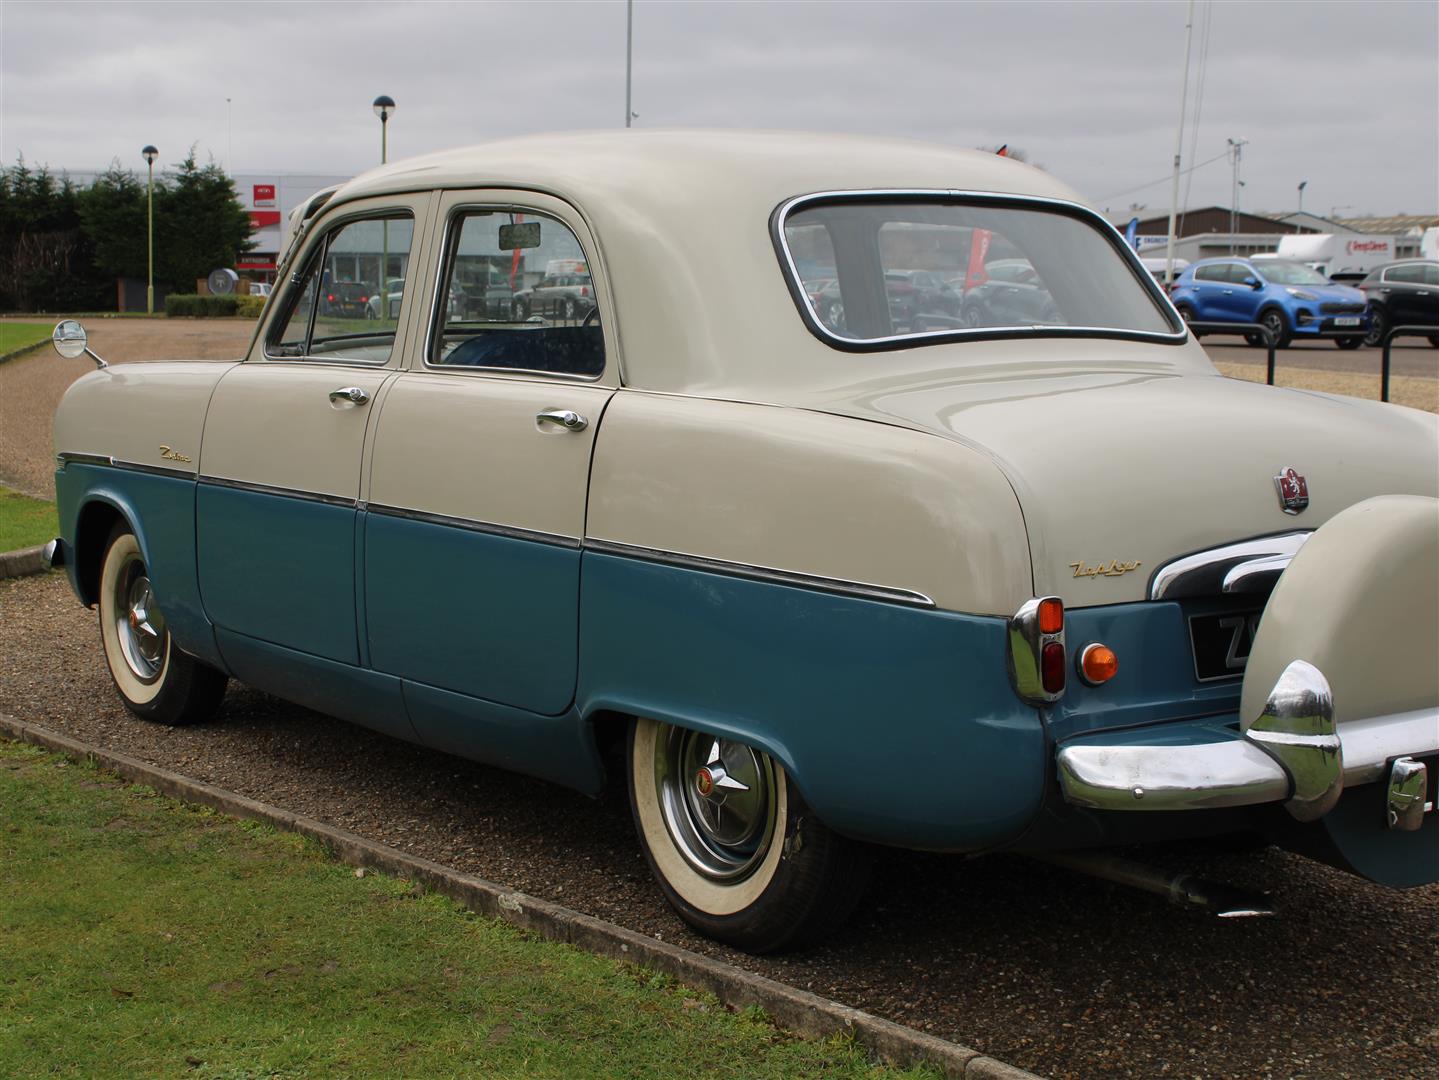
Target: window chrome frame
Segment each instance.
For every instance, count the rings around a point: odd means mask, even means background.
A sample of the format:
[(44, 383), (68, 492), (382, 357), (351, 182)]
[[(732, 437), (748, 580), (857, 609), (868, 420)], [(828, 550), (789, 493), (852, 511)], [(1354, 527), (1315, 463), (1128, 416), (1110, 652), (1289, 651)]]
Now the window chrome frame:
[[(1077, 202), (1050, 197), (953, 189), (899, 189), (830, 190), (797, 196), (782, 202), (770, 216), (770, 235), (792, 298), (810, 332), (828, 345), (846, 352), (888, 351), (946, 342), (1001, 339), (1070, 338), (1101, 338), (1143, 341), (1177, 345), (1190, 341), (1189, 330), (1168, 296), (1146, 269), (1113, 224), (1093, 210)], [(1169, 333), (1106, 327), (1045, 325), (948, 329), (864, 339), (838, 336), (822, 323), (810, 304), (784, 232), (788, 217), (797, 211), (830, 204), (891, 202), (967, 203), (1045, 211), (1075, 218), (1096, 228), (1102, 238), (1107, 240), (1174, 330)]]
[(459, 204), (451, 207), (445, 222), (435, 271), (433, 300), (421, 355), (422, 368), (414, 369), (433, 373), (513, 376), (583, 383), (599, 383), (610, 366), (609, 348), (604, 342), (602, 316), (600, 322), (604, 364), (598, 373), (590, 375), (523, 368), (449, 364), (432, 362), (435, 346), (443, 333), (442, 314), (451, 261), (452, 241), (457, 245), (462, 229), (462, 218), (478, 210), (494, 213), (518, 213), (538, 215), (557, 222), (566, 228), (584, 253), (586, 264), (590, 269), (591, 287), (595, 289), (595, 312), (600, 310), (600, 297), (594, 270), (595, 262), (589, 250), (574, 228), (551, 211), (510, 203), (476, 203)]
[[(286, 308), (275, 308), (286, 313), (277, 317), (263, 343), (262, 355), (265, 362), (316, 364), (336, 364), (372, 369), (383, 369), (396, 363), (401, 352), (402, 339), (397, 318), (391, 354), (383, 361), (305, 353), (297, 356), (273, 355), (271, 350), (279, 330), (287, 325), (294, 308), (289, 305), (290, 292), (300, 286), (302, 290), (296, 297), (295, 304), (303, 297), (303, 282), (292, 275), (282, 278)], [(414, 208), (397, 206), (388, 208), (368, 208), (347, 214), (342, 211), (333, 222), (326, 222), (314, 242), (327, 254), (331, 238), (336, 232), (358, 221), (408, 215), (412, 223), (412, 237), (409, 255), (413, 261), (417, 255), (415, 241), (420, 238), (421, 218)], [(305, 338), (305, 348), (311, 346), (319, 305), (317, 286), (316, 302), (308, 321)], [(315, 255), (315, 247), (308, 251), (293, 253), (305, 272), (309, 268), (306, 259)], [(402, 313), (406, 301), (402, 298)]]

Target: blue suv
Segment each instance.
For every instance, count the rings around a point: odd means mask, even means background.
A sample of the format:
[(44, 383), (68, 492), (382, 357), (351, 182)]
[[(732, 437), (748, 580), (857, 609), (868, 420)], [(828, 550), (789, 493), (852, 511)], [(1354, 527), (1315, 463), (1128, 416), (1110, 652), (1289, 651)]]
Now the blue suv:
[[(1178, 276), (1170, 297), (1186, 321), (1260, 323), (1269, 330), (1279, 348), (1287, 346), (1295, 337), (1332, 337), (1339, 348), (1352, 349), (1362, 345), (1369, 321), (1366, 295), (1356, 288), (1334, 284), (1318, 272), (1300, 263), (1278, 260), (1254, 260), (1239, 258), (1219, 258), (1196, 261)], [(1262, 334), (1250, 334), (1245, 337), (1253, 345), (1264, 345)]]

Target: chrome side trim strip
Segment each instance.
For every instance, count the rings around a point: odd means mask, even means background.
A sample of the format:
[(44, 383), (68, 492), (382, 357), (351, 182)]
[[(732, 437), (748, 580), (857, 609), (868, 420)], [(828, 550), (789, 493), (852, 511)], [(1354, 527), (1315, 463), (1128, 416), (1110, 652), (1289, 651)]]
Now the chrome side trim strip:
[(256, 493), (295, 499), (348, 508), (356, 508), (358, 499), (255, 483), (211, 476), (199, 476), (198, 480), (203, 484)]
[(584, 549), (595, 553), (634, 558), (667, 565), (753, 580), (770, 582), (818, 591), (931, 609), (938, 606), (925, 594), (909, 590), (839, 579), (835, 579), (785, 570), (717, 559), (593, 538), (585, 538)]
[(520, 540), (535, 542), (576, 550), (580, 549), (582, 545), (580, 538), (488, 522), (431, 513), (422, 511), (370, 503), (365, 508), (371, 513), (398, 518)]
[(1262, 577), (1277, 576), (1313, 533), (1309, 529), (1238, 542), (1190, 554), (1164, 564), (1155, 571), (1149, 584), (1149, 600), (1218, 595), (1222, 592), (1250, 592)]
[(1390, 760), (1397, 755), (1425, 757), (1439, 753), (1439, 707), (1340, 723), (1339, 734), (1343, 744), (1345, 784), (1358, 784), (1377, 782), (1385, 777)]
[(61, 453), (56, 455), (58, 463), (62, 469), (70, 464), (84, 464), (111, 467), (130, 471), (193, 481), (198, 477), (195, 472), (134, 462), (103, 455)]

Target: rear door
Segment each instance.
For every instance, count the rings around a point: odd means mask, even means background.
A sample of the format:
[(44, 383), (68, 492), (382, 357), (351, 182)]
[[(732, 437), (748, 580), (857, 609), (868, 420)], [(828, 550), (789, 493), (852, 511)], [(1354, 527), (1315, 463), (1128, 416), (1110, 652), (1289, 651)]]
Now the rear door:
[(364, 607), (371, 661), (376, 670), (404, 678), (413, 721), (425, 741), (464, 750), (468, 736), (433, 719), (443, 708), (426, 687), (554, 716), (570, 708), (576, 685), (579, 575), (591, 451), (603, 411), (617, 383), (602, 277), (590, 259), (594, 250), (577, 212), (559, 200), (529, 192), (449, 192), (441, 198), (437, 273), (442, 297), (448, 282), (488, 281), (500, 273), (515, 286), (554, 260), (582, 260), (599, 290), (597, 309), (568, 321), (553, 307), (536, 304), (524, 322), (496, 309), (472, 307), (462, 314), (440, 305), (431, 311), (424, 354), (389, 387), (373, 438), (368, 510), (364, 518)]
[(403, 277), (432, 197), (421, 194), (350, 204), (320, 224), (249, 360), (233, 368), (216, 386), (203, 433), (197, 501), (197, 554), (201, 591), (208, 616), (221, 630), (352, 666), (360, 663), (356, 615), (356, 521), (366, 432), (383, 387), (399, 371), (399, 349), (410, 314), (401, 300), (396, 319), (367, 318), (364, 304), (356, 312), (328, 302), (326, 288), (336, 280), (359, 281), (366, 298), (380, 289), (387, 276)]

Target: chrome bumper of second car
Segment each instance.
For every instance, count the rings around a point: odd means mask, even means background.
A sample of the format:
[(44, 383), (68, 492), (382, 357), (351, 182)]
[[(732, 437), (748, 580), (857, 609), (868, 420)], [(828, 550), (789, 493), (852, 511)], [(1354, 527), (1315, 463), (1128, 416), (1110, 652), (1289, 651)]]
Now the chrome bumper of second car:
[(1439, 707), (1347, 722), (1339, 729), (1335, 724), (1328, 682), (1314, 666), (1296, 660), (1280, 677), (1262, 715), (1242, 737), (1184, 745), (1099, 745), (1076, 742), (1058, 750), (1058, 775), (1065, 800), (1078, 805), (1108, 810), (1170, 811), (1243, 806), (1280, 802), (1299, 820), (1314, 820), (1331, 810), (1345, 788), (1389, 779), (1389, 828), (1415, 829), (1434, 805), (1424, 802), (1426, 767), (1415, 759), (1439, 754)]

